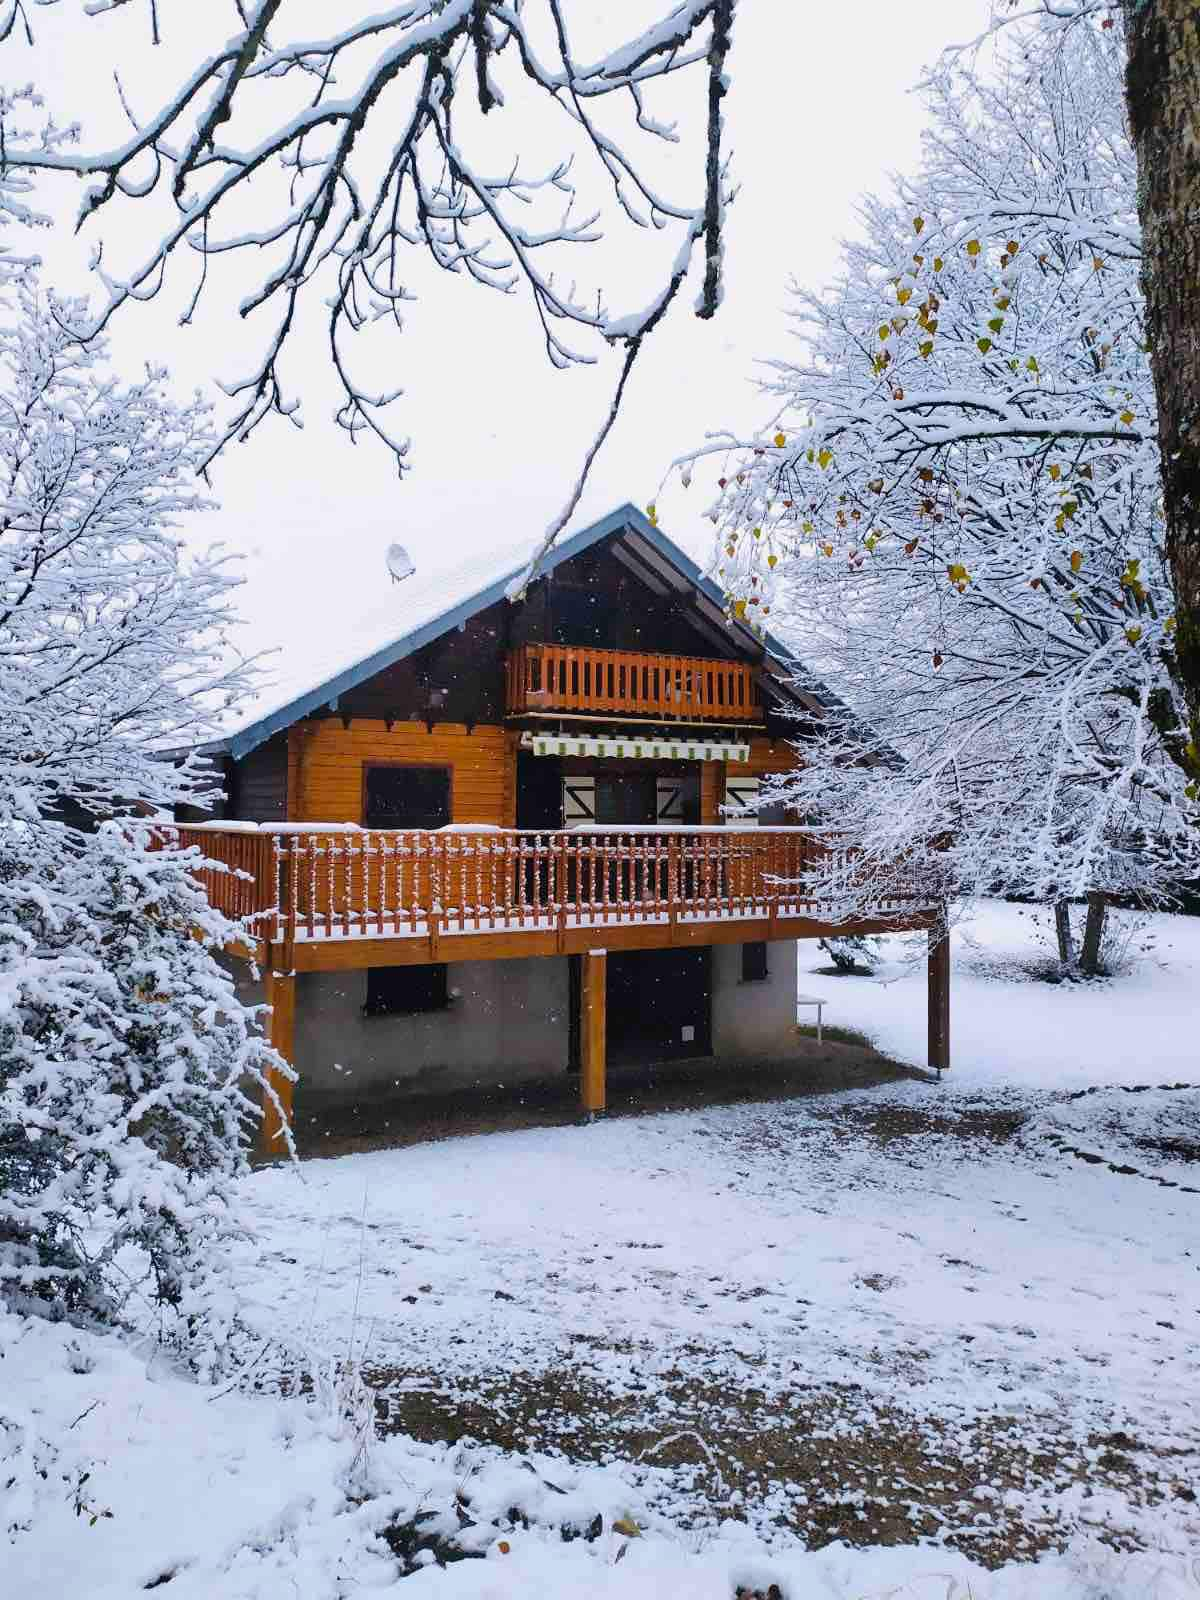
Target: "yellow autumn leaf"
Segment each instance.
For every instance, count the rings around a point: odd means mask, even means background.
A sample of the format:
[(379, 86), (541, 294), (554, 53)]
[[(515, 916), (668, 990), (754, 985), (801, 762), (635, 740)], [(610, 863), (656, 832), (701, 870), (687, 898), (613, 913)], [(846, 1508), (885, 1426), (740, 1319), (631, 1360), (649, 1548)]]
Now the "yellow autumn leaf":
[(767, 561), (768, 567), (773, 569), (777, 563), (778, 559), (777, 555), (773, 552), (768, 554)]
[(1083, 555), (1081, 551), (1077, 549), (1071, 552), (1070, 557), (1070, 566), (1073, 573), (1078, 573), (1082, 565), (1083, 559)]
[(921, 343), (918, 347), (920, 355), (927, 360), (933, 354), (934, 345), (932, 340), (928, 340)]
[(1037, 374), (1040, 370), (1036, 357), (1030, 356), (1026, 363), (1027, 371)]
[(781, 432), (777, 432), (774, 438), (774, 443), (777, 448), (783, 448), (786, 444), (786, 436)]
[(817, 461), (822, 470), (828, 467), (833, 458), (832, 453), (828, 448), (823, 448), (818, 452)]
[(943, 270), (944, 264), (943, 258), (939, 257), (934, 257), (933, 266), (934, 273), (939, 273)]
[(1143, 629), (1139, 626), (1136, 625), (1126, 628), (1125, 633), (1128, 642), (1132, 645), (1136, 644), (1142, 636)]
[(906, 287), (897, 290), (897, 301), (902, 306), (906, 304), (911, 298), (913, 289)]
[(827, 557), (831, 557), (833, 553), (833, 545), (830, 543), (826, 543), (821, 547), (823, 552)]
[(1001, 315), (990, 319), (987, 325), (992, 332), (999, 334), (1003, 327), (1004, 323), (1004, 319)]
[(986, 355), (992, 347), (992, 341), (986, 337), (981, 337), (976, 342), (979, 349), (982, 354)]
[(1120, 415), (1120, 421), (1127, 426), (1131, 425), (1135, 419), (1134, 413), (1128, 410), (1124, 410)]
[(981, 246), (979, 240), (973, 239), (968, 241), (965, 248), (968, 255), (972, 257), (976, 257), (980, 254)]
[(913, 224), (915, 232), (919, 235), (922, 231), (924, 226), (924, 219), (921, 215), (913, 218)]
[(1061, 466), (1056, 463), (1051, 463), (1047, 469), (1052, 480), (1056, 481), (1060, 478), (1061, 472)]

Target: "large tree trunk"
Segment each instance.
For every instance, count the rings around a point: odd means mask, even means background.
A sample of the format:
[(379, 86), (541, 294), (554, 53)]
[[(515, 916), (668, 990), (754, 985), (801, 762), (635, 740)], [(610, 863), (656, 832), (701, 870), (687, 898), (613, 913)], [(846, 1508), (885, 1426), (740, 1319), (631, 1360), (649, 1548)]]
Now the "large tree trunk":
[(1195, 0), (1124, 0), (1128, 45), (1127, 96), (1139, 172), (1138, 205), (1144, 236), (1147, 325), (1160, 431), (1167, 549), (1175, 593), (1177, 678), (1187, 705), (1191, 749), (1182, 755), (1192, 777), (1200, 777), (1200, 586), (1200, 7)]

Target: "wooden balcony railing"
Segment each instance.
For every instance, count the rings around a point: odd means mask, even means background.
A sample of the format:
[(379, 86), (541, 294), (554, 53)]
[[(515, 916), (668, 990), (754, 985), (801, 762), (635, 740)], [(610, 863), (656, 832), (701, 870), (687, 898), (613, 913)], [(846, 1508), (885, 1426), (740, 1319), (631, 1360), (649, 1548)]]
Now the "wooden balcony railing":
[(694, 657), (529, 643), (508, 654), (506, 706), (509, 716), (541, 711), (608, 713), (686, 722), (751, 722), (761, 720), (762, 710), (751, 667), (744, 663)]
[[(610, 828), (549, 832), (499, 830), (391, 831), (323, 827), (226, 831), (213, 824), (175, 830), (180, 844), (198, 846), (206, 861), (198, 871), (214, 904), (244, 922), (251, 937), (284, 942), (403, 936), (443, 939), (453, 935), (531, 932), (820, 917), (800, 883), (823, 847), (808, 829), (700, 828)], [(912, 914), (919, 898), (905, 894), (880, 913)]]

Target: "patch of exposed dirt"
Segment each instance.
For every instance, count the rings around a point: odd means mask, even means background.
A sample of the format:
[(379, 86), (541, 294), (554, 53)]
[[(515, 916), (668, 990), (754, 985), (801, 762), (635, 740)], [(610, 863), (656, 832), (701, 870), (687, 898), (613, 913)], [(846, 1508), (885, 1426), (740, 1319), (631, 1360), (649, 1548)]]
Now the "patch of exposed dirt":
[(838, 1106), (830, 1110), (815, 1109), (813, 1114), (833, 1124), (841, 1137), (870, 1137), (885, 1146), (899, 1139), (935, 1135), (1002, 1145), (1014, 1138), (1028, 1120), (1028, 1113), (989, 1107), (977, 1109), (959, 1106), (937, 1109), (884, 1103), (879, 1105), (853, 1104)]
[(1171, 1160), (1186, 1163), (1200, 1163), (1200, 1143), (1186, 1139), (1170, 1137), (1140, 1137), (1133, 1141), (1139, 1149), (1165, 1157)]
[[(378, 1427), (432, 1441), (482, 1442), (515, 1452), (559, 1452), (576, 1460), (604, 1461), (613, 1454), (651, 1466), (673, 1468), (711, 1505), (765, 1509), (773, 1522), (817, 1548), (840, 1539), (857, 1546), (906, 1543), (938, 1536), (989, 1568), (1063, 1546), (1076, 1528), (1077, 1505), (1056, 1513), (1054, 1499), (1111, 1489), (1133, 1507), (1189, 1498), (1194, 1461), (1182, 1452), (1152, 1452), (1126, 1432), (1093, 1435), (1084, 1449), (1054, 1416), (996, 1415), (954, 1432), (939, 1419), (879, 1406), (857, 1385), (815, 1388), (800, 1384), (779, 1395), (707, 1381), (679, 1370), (659, 1374), (644, 1393), (615, 1393), (568, 1369), (534, 1380), (517, 1373), (470, 1381), (469, 1392), (453, 1393), (440, 1376), (376, 1367), (363, 1373), (375, 1392)], [(1102, 1538), (1116, 1549), (1136, 1549), (1136, 1537), (1108, 1524)], [(1028, 1496), (1048, 1507), (1035, 1516), (1023, 1509)]]
[[(487, 1085), (445, 1094), (414, 1094), (390, 1100), (306, 1104), (301, 1092), (296, 1111), (296, 1136), (301, 1157), (327, 1157), (487, 1133), (569, 1125), (581, 1120), (578, 1076), (566, 1074), (507, 1086)], [(921, 1073), (881, 1055), (867, 1044), (827, 1038), (821, 1043), (797, 1033), (790, 1057), (783, 1061), (730, 1063), (702, 1060), (609, 1070), (607, 1117), (622, 1117), (745, 1103), (789, 1100), (924, 1078)]]

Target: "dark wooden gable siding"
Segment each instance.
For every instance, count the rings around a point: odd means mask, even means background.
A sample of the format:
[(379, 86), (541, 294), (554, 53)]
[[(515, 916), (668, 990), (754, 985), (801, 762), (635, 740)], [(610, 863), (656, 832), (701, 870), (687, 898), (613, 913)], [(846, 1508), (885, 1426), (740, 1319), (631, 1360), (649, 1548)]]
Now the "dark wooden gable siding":
[(234, 763), (229, 788), (228, 816), (242, 820), (264, 823), (288, 821), (288, 741), (286, 732), (279, 732)]
[(439, 722), (498, 725), (504, 717), (504, 662), (507, 601), (502, 601), (340, 696), (335, 709), (324, 708), (314, 716), (335, 716), (391, 721), (431, 718)]
[(314, 718), (336, 717), (394, 722), (417, 720), (474, 725), (498, 725), (504, 721), (504, 662), (508, 650), (526, 642), (550, 642), (695, 655), (737, 657), (736, 646), (697, 629), (689, 618), (687, 599), (658, 594), (602, 545), (581, 553), (532, 586), (524, 603), (500, 602), (337, 698), (337, 703), (312, 714)]
[(732, 638), (724, 639), (695, 625), (688, 596), (660, 593), (615, 555), (610, 542), (593, 547), (559, 566), (543, 585), (544, 595), (530, 598), (530, 610), (537, 608), (541, 631), (526, 634), (531, 642), (554, 642), (569, 645), (595, 645), (604, 648), (735, 659), (739, 653)]

